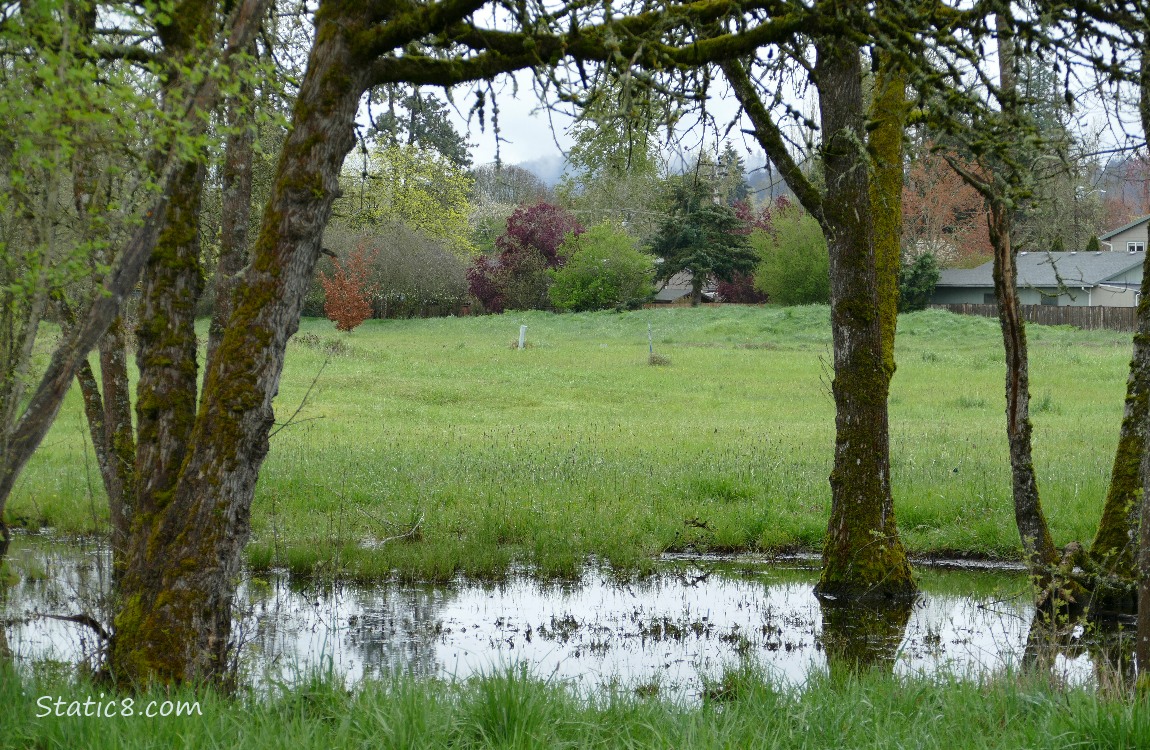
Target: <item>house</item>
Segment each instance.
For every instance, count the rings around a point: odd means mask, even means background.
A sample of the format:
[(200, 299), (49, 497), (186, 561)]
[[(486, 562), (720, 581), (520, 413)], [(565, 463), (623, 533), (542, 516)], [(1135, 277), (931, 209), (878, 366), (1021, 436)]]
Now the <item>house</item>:
[[(1034, 305), (1133, 307), (1137, 304), (1144, 262), (1148, 216), (1141, 220), (1141, 240), (1135, 239), (1135, 223), (1107, 234), (1118, 242), (1129, 242), (1134, 249), (1110, 252), (1020, 252), (1016, 255), (1017, 283), (1021, 305)], [(988, 262), (974, 269), (948, 269), (942, 271), (932, 299), (932, 304), (995, 304), (992, 274), (993, 262)]]
[(1148, 225), (1150, 225), (1150, 215), (1146, 215), (1116, 229), (1098, 236), (1105, 250), (1117, 252), (1145, 252), (1148, 241)]
[[(659, 288), (652, 301), (659, 304), (672, 304), (678, 302), (689, 302), (692, 289), (693, 274), (689, 271), (681, 271), (673, 276)], [(708, 279), (702, 290), (703, 301), (715, 301), (717, 286), (713, 279)]]

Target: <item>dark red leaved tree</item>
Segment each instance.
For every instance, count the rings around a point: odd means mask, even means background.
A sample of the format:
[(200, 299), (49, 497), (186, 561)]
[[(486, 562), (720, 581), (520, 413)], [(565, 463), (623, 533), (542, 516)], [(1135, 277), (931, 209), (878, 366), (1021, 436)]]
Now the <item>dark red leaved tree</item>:
[(569, 234), (578, 235), (586, 230), (573, 215), (562, 207), (543, 201), (520, 206), (508, 217), (506, 230), (495, 242), (499, 255), (477, 258), (467, 272), (470, 294), (481, 302), (488, 312), (498, 313), (509, 307), (546, 307), (549, 303), (546, 296), (547, 270), (562, 267), (565, 261), (558, 249)]
[(369, 252), (361, 242), (343, 261), (335, 260), (335, 274), (330, 278), (320, 271), (320, 281), (325, 293), (324, 314), (335, 323), (338, 330), (351, 331), (372, 315), (369, 284), (371, 267)]

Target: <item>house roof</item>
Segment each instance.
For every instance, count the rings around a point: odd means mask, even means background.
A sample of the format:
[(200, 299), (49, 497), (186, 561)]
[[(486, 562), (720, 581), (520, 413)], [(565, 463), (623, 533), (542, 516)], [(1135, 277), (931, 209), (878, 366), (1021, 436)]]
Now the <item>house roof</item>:
[[(1018, 287), (1059, 287), (1059, 277), (1063, 285), (1070, 287), (1093, 287), (1134, 268), (1141, 267), (1145, 258), (1145, 253), (1111, 252), (1032, 252), (1016, 254), (1017, 282)], [(940, 272), (938, 287), (993, 287), (992, 261), (972, 269), (948, 269)]]
[(1099, 236), (1099, 241), (1104, 241), (1118, 234), (1150, 220), (1150, 214), (1136, 219), (1124, 225)]

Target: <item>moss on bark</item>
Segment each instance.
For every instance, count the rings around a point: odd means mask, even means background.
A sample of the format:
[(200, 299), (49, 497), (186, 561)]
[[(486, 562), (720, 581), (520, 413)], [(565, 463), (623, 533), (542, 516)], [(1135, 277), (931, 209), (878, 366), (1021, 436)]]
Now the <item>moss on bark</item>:
[[(1144, 264), (1141, 294), (1136, 314), (1137, 325), (1133, 341), (1133, 353), (1129, 368), (1123, 418), (1108, 489), (1099, 526), (1091, 547), (1091, 554), (1096, 564), (1107, 574), (1129, 581), (1136, 581), (1142, 484), (1141, 465), (1146, 445), (1147, 419), (1150, 415), (1150, 274)], [(1127, 598), (1124, 593), (1119, 593), (1120, 598)], [(1108, 592), (1100, 592), (1105, 598)]]
[[(348, 39), (368, 21), (368, 10), (350, 2), (321, 3), (321, 23), (295, 109), (293, 124), (282, 153), (273, 192), (249, 266), (236, 286), (233, 311), (206, 369), (203, 393), (176, 483), (152, 489), (154, 500), (134, 525), (134, 551), (124, 583), (124, 605), (118, 614), (107, 667), (121, 683), (221, 681), (227, 675), (233, 595), (250, 529), (249, 517), (256, 479), (268, 447), (268, 433), (274, 419), (271, 405), (277, 391), (287, 340), (294, 331), (338, 185), (339, 167), (354, 144), (353, 119), (367, 79), (366, 64), (350, 55)], [(164, 407), (143, 399), (147, 408)], [(170, 284), (165, 294), (178, 293)]]
[(836, 407), (836, 446), (831, 477), (832, 507), (823, 554), (823, 571), (816, 590), (820, 595), (854, 599), (911, 597), (917, 591), (895, 521), (890, 490), (889, 433), (887, 404), (891, 369), (886, 366), (880, 313), (879, 287), (863, 115), (862, 76), (858, 47), (843, 39), (824, 39), (817, 43), (816, 79), (819, 87), (822, 128), (825, 135), (823, 161), (827, 184), (822, 221), (830, 253), (831, 298), (835, 377), (832, 386)]

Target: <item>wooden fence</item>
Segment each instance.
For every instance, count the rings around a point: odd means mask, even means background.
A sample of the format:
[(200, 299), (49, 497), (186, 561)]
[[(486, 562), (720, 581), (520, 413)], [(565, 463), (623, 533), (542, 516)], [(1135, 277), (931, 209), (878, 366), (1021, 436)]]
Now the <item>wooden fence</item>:
[[(1077, 306), (1029, 305), (1022, 305), (1023, 317), (1027, 322), (1045, 325), (1070, 325), (1085, 329), (1101, 329), (1132, 332), (1135, 326), (1135, 307)], [(944, 309), (959, 314), (998, 317), (998, 309), (996, 304), (937, 304), (929, 306), (934, 309)]]

